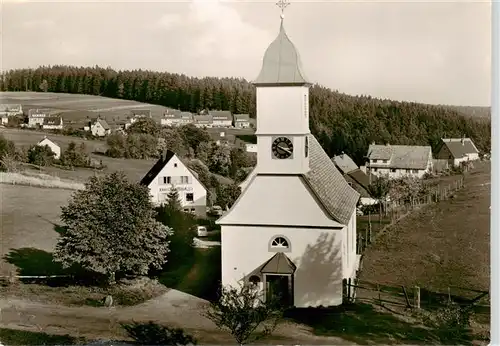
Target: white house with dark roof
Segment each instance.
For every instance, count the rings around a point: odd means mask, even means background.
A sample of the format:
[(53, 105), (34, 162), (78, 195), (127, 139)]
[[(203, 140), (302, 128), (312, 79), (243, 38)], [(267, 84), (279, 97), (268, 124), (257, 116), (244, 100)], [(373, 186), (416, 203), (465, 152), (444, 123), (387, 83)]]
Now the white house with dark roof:
[(459, 166), (461, 162), (474, 161), (479, 159), (479, 151), (473, 142), (470, 138), (463, 137), (461, 138), (443, 138), (439, 148), (437, 150), (436, 159), (440, 160), (444, 160), (448, 161), (448, 164), (454, 166)]
[(0, 115), (1, 117), (5, 116), (9, 117), (11, 116), (22, 115), (23, 113), (23, 109), (21, 104), (0, 104)]
[(241, 283), (254, 285), (262, 291), (265, 299), (280, 297), (283, 305), (301, 307), (333, 306), (343, 304), (343, 280), (356, 277), (360, 259), (356, 254), (356, 205), (360, 195), (349, 186), (309, 129), (309, 112), (308, 108), (310, 84), (302, 72), (298, 53), (285, 32), (282, 20), (278, 35), (266, 51), (259, 76), (253, 83), (256, 87), (257, 101), (257, 164), (240, 196), (228, 212), (216, 222), (221, 225), (222, 242), (222, 286), (235, 286)]
[(172, 109), (168, 109), (164, 114), (162, 119), (160, 121), (162, 126), (169, 126), (173, 127), (182, 126), (194, 123), (193, 114), (190, 112), (183, 112), (179, 110)]
[(107, 122), (103, 119), (101, 118), (97, 118), (92, 124), (91, 122), (90, 130), (93, 136), (99, 137), (103, 137), (110, 134), (111, 133), (111, 129)]
[(42, 127), (45, 130), (62, 130), (63, 128), (63, 118), (60, 116), (48, 116), (50, 117), (45, 117), (43, 122)]
[(214, 111), (212, 110), (207, 112), (212, 118), (212, 126), (215, 127), (232, 127), (233, 121), (233, 117), (230, 111), (220, 111), (218, 110)]
[(51, 110), (47, 109), (29, 109), (28, 112), (28, 122), (27, 126), (30, 128), (38, 127), (39, 126), (43, 126), (46, 117), (49, 117), (51, 114)]
[(212, 116), (209, 114), (200, 114), (196, 115), (193, 115), (194, 125), (199, 128), (211, 128), (213, 123)]
[(432, 150), (430, 146), (418, 146), (396, 145), (384, 144), (386, 145), (378, 145), (373, 143), (369, 146), (368, 150), (366, 166), (367, 173), (371, 172), (375, 175), (380, 176), (386, 176), (391, 179), (395, 179), (410, 176), (418, 178), (422, 178), (427, 173), (432, 172), (433, 166), (433, 161)]
[(45, 136), (44, 137), (44, 138), (35, 145), (40, 146), (48, 146), (55, 155), (54, 157), (55, 159), (59, 159), (61, 155), (61, 147), (56, 143)]
[(233, 119), (234, 117), (234, 127), (239, 129), (248, 128), (251, 126), (250, 123), (250, 118), (249, 114), (234, 114)]
[(172, 188), (176, 188), (179, 194), (180, 203), (184, 211), (192, 213), (200, 217), (206, 217), (207, 188), (198, 180), (198, 175), (184, 164), (174, 152), (170, 151), (166, 151), (140, 182), (140, 184), (148, 186), (152, 200), (155, 205), (165, 204), (168, 200), (168, 194)]

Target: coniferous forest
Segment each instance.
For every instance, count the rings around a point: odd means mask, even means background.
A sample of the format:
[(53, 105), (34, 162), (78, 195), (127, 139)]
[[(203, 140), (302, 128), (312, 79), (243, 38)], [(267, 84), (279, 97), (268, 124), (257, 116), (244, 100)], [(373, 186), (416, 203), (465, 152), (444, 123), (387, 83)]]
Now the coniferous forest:
[[(434, 150), (442, 137), (460, 137), (464, 135), (472, 138), (479, 150), (489, 153), (491, 124), (489, 118), (467, 116), (453, 107), (428, 105), (410, 102), (403, 102), (373, 98), (369, 96), (352, 96), (340, 93), (319, 85), (313, 85), (310, 91), (310, 129), (330, 156), (344, 152), (349, 154), (360, 165), (370, 142), (412, 145), (431, 145)], [(97, 95), (114, 98), (119, 98), (160, 105), (187, 111), (195, 112), (202, 109), (229, 110), (234, 114), (248, 113), (255, 118), (255, 89), (252, 84), (243, 79), (229, 78), (196, 78), (178, 74), (140, 70), (126, 71), (116, 71), (110, 68), (61, 66), (48, 66), (35, 69), (21, 69), (4, 72), (0, 81), (1, 91), (39, 91)]]

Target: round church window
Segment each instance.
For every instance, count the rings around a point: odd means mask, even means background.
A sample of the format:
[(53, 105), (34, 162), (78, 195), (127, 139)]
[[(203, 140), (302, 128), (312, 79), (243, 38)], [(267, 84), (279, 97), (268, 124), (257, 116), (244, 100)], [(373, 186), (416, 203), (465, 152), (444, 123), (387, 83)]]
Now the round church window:
[(271, 246), (271, 247), (276, 248), (288, 248), (289, 246), (288, 242), (285, 238), (281, 237), (277, 237), (272, 241)]

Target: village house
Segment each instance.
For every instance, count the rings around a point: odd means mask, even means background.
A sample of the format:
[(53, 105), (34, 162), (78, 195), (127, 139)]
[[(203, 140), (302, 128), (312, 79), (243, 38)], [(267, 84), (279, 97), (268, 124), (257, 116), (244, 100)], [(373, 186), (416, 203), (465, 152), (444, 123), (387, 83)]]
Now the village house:
[(427, 173), (431, 173), (433, 168), (433, 160), (431, 146), (420, 146), (392, 145), (388, 144), (380, 145), (374, 143), (369, 146), (366, 165), (367, 173), (371, 172), (375, 175), (379, 176), (386, 176), (390, 179), (402, 178), (408, 176), (417, 178), (421, 178)]
[(235, 114), (234, 117), (234, 127), (239, 129), (248, 128), (250, 127), (250, 119), (249, 114)]
[(43, 122), (42, 127), (45, 130), (62, 130), (63, 128), (63, 118), (59, 116), (48, 116), (50, 117), (45, 117)]
[(55, 155), (54, 158), (56, 159), (60, 159), (61, 155), (61, 147), (56, 143), (45, 136), (44, 137), (44, 138), (35, 145), (40, 146), (48, 146)]
[(377, 177), (370, 173), (366, 173), (357, 166), (350, 156), (344, 153), (339, 154), (341, 155), (337, 155), (332, 158), (333, 162), (342, 174), (349, 185), (360, 194), (360, 205), (371, 205), (377, 203), (377, 200), (373, 198), (369, 192), (369, 185), (376, 181)]
[(111, 129), (107, 122), (104, 119), (98, 118), (93, 122), (92, 122), (90, 126), (90, 130), (93, 136), (100, 137), (102, 137), (110, 134), (111, 133)]
[(479, 160), (479, 151), (470, 138), (463, 137), (461, 138), (445, 138), (441, 139), (441, 143), (439, 147), (436, 151), (436, 155), (435, 158), (439, 160), (443, 160), (447, 161), (449, 165), (457, 167), (463, 162)]
[(174, 110), (170, 109), (165, 112), (163, 117), (160, 122), (162, 126), (168, 126), (173, 127), (182, 126), (193, 123), (194, 122), (193, 118), (193, 114), (190, 112), (182, 112), (178, 110)]
[(198, 179), (198, 175), (187, 167), (172, 151), (167, 150), (140, 182), (143, 185), (148, 186), (152, 200), (155, 205), (159, 205), (167, 203), (168, 199), (168, 195), (172, 188), (177, 189), (181, 206), (185, 212), (192, 213), (199, 217), (206, 217), (206, 211), (207, 190)]
[(29, 109), (28, 114), (28, 122), (27, 127), (32, 128), (38, 127), (42, 127), (44, 123), (45, 118), (50, 116), (52, 112), (48, 109)]
[(194, 125), (199, 128), (211, 128), (212, 126), (213, 121), (211, 115), (207, 114), (209, 115), (199, 114), (201, 115), (193, 115)]
[(212, 126), (215, 127), (232, 127), (233, 123), (233, 117), (230, 111), (219, 111), (221, 110), (213, 111), (213, 110), (208, 112), (208, 115), (212, 117)]
[(12, 116), (21, 115), (23, 114), (23, 110), (22, 105), (18, 104), (0, 104), (0, 116), (6, 116), (8, 117)]
[(298, 53), (285, 32), (282, 19), (279, 34), (266, 51), (263, 60), (261, 72), (253, 83), (256, 87), (257, 101), (257, 164), (240, 196), (232, 206), (216, 223), (221, 225), (222, 271), (222, 286), (237, 286), (241, 283), (251, 285), (260, 290), (266, 300), (278, 298), (283, 306), (306, 307), (333, 306), (343, 304), (344, 281), (355, 277), (359, 266), (359, 257), (356, 253), (356, 206), (360, 195), (349, 186), (314, 136), (310, 134), (308, 105), (310, 83), (303, 74)]
[(1, 125), (7, 125), (8, 123), (9, 117), (6, 115), (1, 115)]

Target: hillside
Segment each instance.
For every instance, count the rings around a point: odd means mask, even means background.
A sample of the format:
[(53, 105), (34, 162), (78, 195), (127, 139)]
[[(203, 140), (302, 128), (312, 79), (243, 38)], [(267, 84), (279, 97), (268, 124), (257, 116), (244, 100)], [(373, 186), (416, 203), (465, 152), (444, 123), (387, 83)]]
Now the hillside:
[(490, 119), (491, 119), (491, 109), (490, 107), (468, 106), (459, 106), (448, 105), (444, 106), (461, 114), (475, 118)]
[[(489, 121), (478, 121), (450, 107), (378, 99), (367, 96), (352, 96), (336, 92), (315, 84), (311, 89), (310, 98), (311, 130), (331, 157), (343, 151), (351, 155), (358, 164), (362, 163), (369, 144), (373, 141), (380, 142), (388, 142), (393, 144), (430, 145), (435, 149), (439, 143), (441, 137), (459, 137), (465, 135), (472, 138), (480, 150), (489, 152), (491, 125)], [(0, 81), (0, 89), (4, 91), (38, 91), (98, 95), (114, 98), (144, 102), (194, 112), (203, 108), (229, 110), (234, 113), (248, 113), (255, 118), (255, 89), (247, 80), (232, 78), (194, 78), (183, 75), (140, 70), (128, 71), (116, 71), (110, 68), (91, 67), (53, 66), (34, 69), (13, 70), (4, 73)]]

